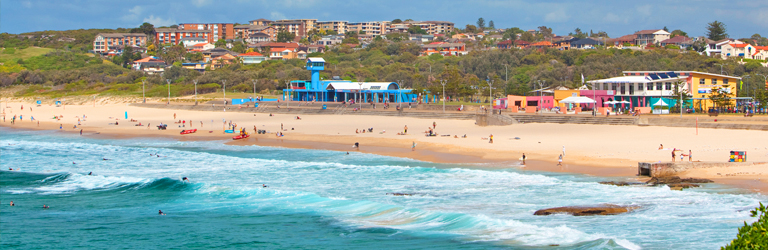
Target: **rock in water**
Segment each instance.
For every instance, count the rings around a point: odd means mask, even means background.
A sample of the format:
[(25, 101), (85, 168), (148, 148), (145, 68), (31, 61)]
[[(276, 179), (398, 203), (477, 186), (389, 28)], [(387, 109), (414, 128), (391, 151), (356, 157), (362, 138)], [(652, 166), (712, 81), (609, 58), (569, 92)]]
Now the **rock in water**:
[(689, 183), (710, 183), (714, 181), (708, 179), (688, 178), (681, 178), (677, 176), (673, 176), (669, 177), (655, 177), (651, 178), (648, 182), (645, 183), (653, 185), (668, 184)]
[(638, 206), (624, 206), (609, 204), (605, 205), (591, 206), (572, 206), (543, 209), (536, 211), (534, 215), (568, 214), (575, 216), (607, 215), (613, 215), (625, 213), (632, 211), (640, 207)]

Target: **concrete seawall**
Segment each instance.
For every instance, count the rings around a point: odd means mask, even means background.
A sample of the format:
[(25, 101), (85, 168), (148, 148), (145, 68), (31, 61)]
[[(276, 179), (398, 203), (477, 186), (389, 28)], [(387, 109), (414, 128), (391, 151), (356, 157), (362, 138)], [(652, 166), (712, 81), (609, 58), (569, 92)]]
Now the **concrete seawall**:
[(766, 165), (768, 168), (768, 163), (764, 162), (660, 162), (656, 163), (640, 162), (638, 164), (638, 175), (640, 176), (661, 177), (676, 176), (681, 173), (692, 169), (696, 169), (720, 167), (734, 168), (758, 165)]

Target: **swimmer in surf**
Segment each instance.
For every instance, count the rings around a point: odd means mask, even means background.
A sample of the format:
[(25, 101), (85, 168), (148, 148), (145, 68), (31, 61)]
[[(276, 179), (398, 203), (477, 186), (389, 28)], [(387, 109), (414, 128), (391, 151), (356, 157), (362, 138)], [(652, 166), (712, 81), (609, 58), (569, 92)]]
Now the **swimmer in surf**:
[(88, 175), (92, 175), (92, 172), (89, 172)]
[(50, 207), (44, 204), (43, 207), (44, 209), (48, 209)]
[(163, 210), (159, 210), (159, 215), (167, 215), (161, 211)]
[(182, 181), (186, 181), (189, 182), (189, 179), (186, 177), (182, 177)]
[(264, 184), (262, 184), (263, 186), (261, 187), (266, 188), (268, 187), (268, 186)]

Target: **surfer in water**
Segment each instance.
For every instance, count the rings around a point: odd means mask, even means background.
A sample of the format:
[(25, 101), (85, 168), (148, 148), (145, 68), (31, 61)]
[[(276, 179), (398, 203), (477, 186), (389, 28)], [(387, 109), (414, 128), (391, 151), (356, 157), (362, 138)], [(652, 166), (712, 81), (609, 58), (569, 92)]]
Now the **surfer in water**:
[(182, 177), (182, 181), (190, 182), (190, 180), (186, 177)]
[(88, 175), (92, 175), (92, 172), (89, 172)]
[(159, 210), (159, 215), (167, 215), (161, 211), (163, 210)]
[(48, 209), (50, 207), (44, 204), (43, 207), (44, 209)]
[(266, 188), (268, 187), (266, 184), (262, 184), (263, 186), (261, 187)]

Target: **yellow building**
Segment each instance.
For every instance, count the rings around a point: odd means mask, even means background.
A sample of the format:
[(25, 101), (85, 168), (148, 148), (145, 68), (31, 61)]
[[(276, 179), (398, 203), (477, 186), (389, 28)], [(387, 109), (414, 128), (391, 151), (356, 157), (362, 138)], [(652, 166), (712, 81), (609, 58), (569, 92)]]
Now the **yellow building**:
[[(694, 109), (705, 111), (714, 106), (711, 100), (709, 99), (714, 89), (722, 89), (727, 93), (730, 99), (730, 106), (736, 105), (736, 99), (740, 77), (693, 71), (623, 71), (624, 78), (631, 77), (642, 77), (641, 81), (619, 81), (612, 83), (597, 84), (597, 89), (604, 89), (615, 90), (617, 99), (656, 98), (671, 99), (675, 99), (674, 92), (675, 86), (678, 81), (683, 81), (683, 90), (688, 92), (692, 97), (692, 105)], [(664, 78), (671, 73), (675, 74), (678, 77), (672, 77)], [(647, 105), (637, 105), (640, 106), (649, 106)], [(641, 102), (645, 104), (648, 102)]]

